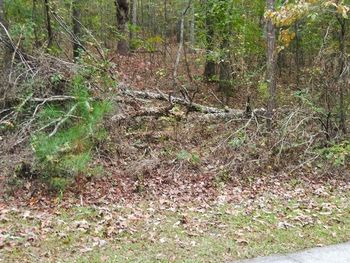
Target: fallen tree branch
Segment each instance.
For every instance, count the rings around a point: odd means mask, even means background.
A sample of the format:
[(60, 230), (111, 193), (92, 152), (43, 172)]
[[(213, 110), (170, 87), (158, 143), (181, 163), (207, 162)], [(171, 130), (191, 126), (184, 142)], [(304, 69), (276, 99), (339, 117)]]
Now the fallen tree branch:
[(241, 110), (226, 108), (222, 109), (189, 102), (187, 100), (177, 97), (173, 97), (162, 93), (158, 93), (147, 91), (140, 91), (128, 89), (122, 89), (121, 94), (129, 96), (136, 98), (149, 99), (153, 99), (165, 101), (169, 101), (172, 104), (177, 104), (182, 105), (186, 107), (191, 111), (200, 112), (204, 114), (212, 114), (218, 117), (225, 117), (226, 115), (234, 117), (243, 116), (245, 115), (245, 111)]
[(127, 114), (118, 114), (111, 117), (112, 122), (117, 121), (123, 121), (131, 119), (138, 117), (147, 117), (145, 116), (159, 117), (163, 116), (168, 115), (170, 114), (170, 110), (174, 107), (170, 106), (169, 107), (155, 108), (144, 109), (144, 110), (134, 113), (126, 115)]
[(49, 138), (55, 135), (57, 132), (60, 126), (64, 123), (65, 123), (66, 119), (67, 121), (68, 119), (75, 110), (77, 108), (78, 104), (75, 104), (62, 119), (58, 122), (53, 131), (49, 134)]
[(76, 100), (77, 98), (73, 96), (50, 96), (52, 97), (44, 98), (34, 98), (30, 99), (31, 101), (36, 102), (45, 102), (43, 103), (50, 102), (66, 101), (68, 100)]
[[(171, 102), (171, 104), (178, 104), (187, 107), (191, 111), (199, 112), (205, 114), (210, 114), (214, 117), (220, 118), (227, 117), (240, 117), (246, 114), (246, 112), (242, 110), (233, 109), (227, 108), (222, 109), (189, 102), (183, 98), (177, 97), (173, 97), (169, 95), (159, 92), (158, 93), (149, 91), (141, 91), (129, 89), (123, 89), (119, 96), (113, 97), (111, 99), (117, 102), (126, 102), (120, 96), (129, 96), (135, 99), (151, 99)], [(44, 102), (55, 102), (71, 100), (77, 100), (77, 98), (73, 96), (54, 96), (46, 98), (31, 98), (30, 101), (41, 103)], [(257, 110), (261, 113), (265, 112), (264, 109)], [(149, 112), (153, 112), (155, 110), (150, 108)], [(99, 100), (102, 98), (94, 98)]]

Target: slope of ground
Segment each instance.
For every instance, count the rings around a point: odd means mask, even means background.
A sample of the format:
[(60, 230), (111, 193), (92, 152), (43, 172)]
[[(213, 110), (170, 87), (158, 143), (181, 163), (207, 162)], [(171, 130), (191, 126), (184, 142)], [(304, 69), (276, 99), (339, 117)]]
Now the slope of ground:
[[(188, 112), (186, 108), (176, 105), (172, 108), (172, 113), (154, 117), (148, 116), (113, 121), (113, 117), (123, 113), (131, 113), (152, 107), (166, 107), (170, 103), (136, 99), (127, 105), (118, 105), (105, 124), (110, 136), (95, 151), (95, 163), (104, 167), (102, 171), (89, 178), (82, 176), (77, 177), (73, 186), (60, 193), (50, 191), (41, 180), (33, 178), (18, 178), (11, 169), (30, 157), (30, 153), (19, 155), (19, 149), (10, 153), (2, 148), (0, 180), (0, 261), (7, 262), (220, 262), (341, 242), (350, 240), (350, 197), (349, 170), (346, 166), (334, 167), (324, 160), (313, 148), (323, 135), (317, 126), (311, 124), (312, 116), (306, 117), (302, 111), (290, 111), (280, 118), (275, 134), (266, 129), (265, 120), (255, 115), (231, 119), (212, 118), (199, 113)], [(120, 72), (124, 82), (141, 90), (158, 88), (167, 93), (172, 92), (171, 69), (154, 66), (160, 58), (151, 60), (153, 64), (149, 64), (136, 56), (118, 60)], [(208, 105), (222, 106), (214, 92), (215, 84), (202, 85), (196, 101)], [(195, 75), (199, 75), (202, 69), (197, 67)]]

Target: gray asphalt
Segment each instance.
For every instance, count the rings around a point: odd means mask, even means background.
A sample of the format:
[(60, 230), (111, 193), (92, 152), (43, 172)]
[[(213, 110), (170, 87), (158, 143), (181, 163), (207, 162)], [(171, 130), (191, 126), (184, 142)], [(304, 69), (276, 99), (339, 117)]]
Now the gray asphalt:
[(324, 247), (316, 248), (311, 249), (295, 253), (283, 255), (279, 255), (266, 257), (257, 258), (249, 260), (237, 261), (234, 263), (350, 263), (350, 242), (342, 244)]

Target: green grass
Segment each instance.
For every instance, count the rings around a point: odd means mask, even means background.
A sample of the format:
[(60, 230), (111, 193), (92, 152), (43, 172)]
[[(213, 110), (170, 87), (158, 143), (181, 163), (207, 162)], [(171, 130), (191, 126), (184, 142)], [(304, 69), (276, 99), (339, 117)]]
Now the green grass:
[[(74, 207), (67, 210), (59, 209), (49, 218), (36, 216), (24, 218), (20, 212), (6, 214), (9, 220), (0, 227), (6, 233), (13, 237), (23, 233), (28, 233), (28, 228), (38, 234), (37, 240), (28, 243), (28, 237), (24, 234), (22, 240), (16, 240), (11, 248), (2, 249), (7, 262), (17, 262), (25, 259), (29, 262), (127, 262), (217, 262), (293, 251), (305, 248), (348, 241), (350, 234), (350, 199), (346, 194), (336, 197), (312, 197), (306, 202), (299, 200), (278, 200), (268, 199), (259, 204), (243, 205), (238, 206), (230, 204), (218, 205), (203, 209), (192, 204), (179, 207), (149, 202), (142, 203), (128, 207), (110, 205), (103, 208), (93, 207)], [(79, 221), (83, 226), (78, 228)]]

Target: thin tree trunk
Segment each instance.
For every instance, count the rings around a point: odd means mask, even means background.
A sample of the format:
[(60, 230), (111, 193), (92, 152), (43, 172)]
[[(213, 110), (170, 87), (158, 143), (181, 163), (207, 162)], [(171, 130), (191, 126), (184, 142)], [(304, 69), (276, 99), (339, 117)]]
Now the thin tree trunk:
[(195, 6), (194, 3), (191, 9), (191, 13), (190, 30), (190, 41), (192, 48), (195, 44), (195, 40), (196, 42), (195, 35)]
[(138, 4), (137, 0), (133, 0), (132, 16), (132, 23), (135, 27), (137, 24), (137, 2)]
[(156, 9), (155, 4), (152, 4), (152, 16), (151, 14), (152, 18), (152, 30), (154, 35), (158, 34), (159, 30), (158, 32), (158, 26), (156, 22)]
[(219, 88), (222, 93), (223, 93), (224, 97), (224, 103), (227, 105), (232, 92), (231, 87), (231, 72), (230, 68), (229, 57), (226, 50), (228, 48), (229, 44), (227, 37), (225, 37), (220, 47), (223, 52), (223, 55), (219, 64), (219, 70), (220, 68), (219, 77)]
[(180, 61), (181, 55), (183, 49), (184, 37), (184, 14), (181, 18), (180, 23), (180, 30), (179, 34), (180, 34), (179, 46), (178, 50), (174, 67), (173, 78), (174, 82), (174, 84), (177, 78), (178, 66)]
[(72, 11), (73, 35), (74, 34), (75, 39), (73, 39), (73, 56), (74, 60), (78, 59), (80, 55), (81, 49), (82, 47), (80, 42), (81, 32), (81, 26), (80, 22), (81, 18), (80, 5), (80, 1), (78, 0), (73, 0)]
[[(267, 114), (270, 119), (272, 117), (273, 111), (276, 107), (276, 61), (277, 63), (276, 54), (276, 29), (272, 21), (269, 19), (267, 22), (267, 70), (266, 75), (268, 86), (269, 94), (268, 109)], [(275, 0), (267, 0), (267, 10), (273, 11), (274, 9)]]
[(144, 9), (143, 0), (140, 0), (141, 14), (141, 25), (144, 26)]
[[(8, 73), (9, 68), (8, 65), (10, 64), (11, 60), (11, 55), (13, 51), (13, 49), (8, 43), (10, 42), (7, 37), (7, 36), (4, 31), (6, 31), (8, 28), (8, 24), (5, 15), (5, 11), (4, 0), (0, 0), (0, 21), (2, 24), (2, 26), (0, 28), (0, 35), (3, 40), (2, 44), (4, 48), (4, 50), (2, 56), (1, 66), (4, 74)], [(1, 92), (1, 88), (0, 90)]]
[(344, 78), (347, 72), (346, 73), (345, 62), (346, 56), (345, 45), (346, 23), (345, 19), (343, 18), (338, 17), (339, 25), (340, 23), (339, 45), (339, 49), (340, 53), (339, 62), (340, 69), (339, 74), (339, 107), (340, 115), (339, 126), (341, 131), (345, 134), (347, 130), (346, 127), (346, 114), (344, 98), (344, 85), (345, 83)]
[(105, 17), (104, 8), (104, 4), (102, 0), (99, 0), (99, 5), (100, 13), (99, 11), (100, 21), (100, 28), (99, 37), (101, 41), (103, 41), (104, 48), (105, 47), (107, 47), (106, 40), (106, 33), (104, 31), (104, 15)]
[(166, 60), (167, 52), (167, 35), (168, 25), (167, 27), (168, 21), (168, 12), (167, 8), (168, 8), (167, 4), (167, 0), (164, 0), (164, 20), (163, 37), (163, 51), (164, 61)]
[(0, 21), (3, 25), (7, 26), (6, 20), (5, 17), (4, 0), (0, 0)]
[(298, 21), (295, 25), (296, 42), (295, 51), (295, 56), (296, 74), (296, 83), (297, 89), (300, 89), (299, 84), (300, 86), (300, 75), (301, 57), (301, 40), (299, 31), (299, 27), (300, 25)]
[[(131, 3), (131, 11), (132, 9), (131, 16), (131, 22), (133, 26), (134, 27), (136, 27), (137, 23), (137, 0), (132, 0)], [(129, 33), (129, 42), (131, 42), (133, 40), (134, 36), (134, 32), (135, 28), (133, 28), (132, 28)]]
[(120, 34), (122, 34), (122, 39), (119, 40), (117, 46), (117, 50), (119, 54), (124, 55), (128, 55), (129, 50), (129, 46), (127, 41), (125, 37), (127, 27), (127, 23), (129, 18), (129, 4), (128, 0), (115, 0), (116, 9), (117, 15), (117, 28)]
[(210, 18), (210, 13), (209, 9), (208, 2), (207, 3), (206, 26), (206, 39), (207, 43), (206, 50), (206, 61), (204, 73), (204, 76), (207, 81), (211, 81), (214, 79), (216, 72), (216, 65), (211, 56), (212, 50), (213, 52), (214, 31), (211, 16)]
[(53, 43), (53, 32), (51, 23), (50, 10), (50, 5), (49, 0), (44, 0), (45, 11), (46, 19), (46, 26), (48, 42), (47, 44), (47, 48), (51, 48)]
[(37, 9), (37, 0), (32, 0), (32, 19), (34, 35), (35, 43), (35, 47), (39, 47), (40, 45), (38, 35), (38, 31), (37, 18), (38, 14)]
[(175, 63), (174, 68), (173, 77), (174, 85), (175, 87), (177, 76), (178, 68), (180, 61), (181, 55), (183, 50), (184, 42), (184, 29), (185, 17), (188, 10), (191, 6), (192, 0), (189, 0), (188, 5), (183, 11), (181, 16), (180, 23), (180, 40), (178, 49)]

